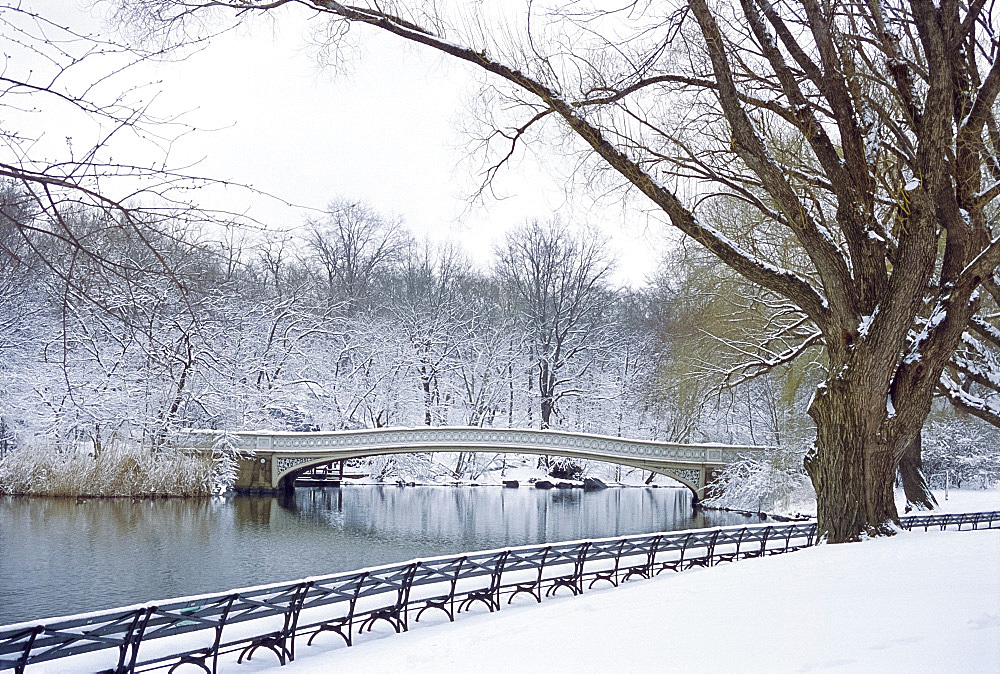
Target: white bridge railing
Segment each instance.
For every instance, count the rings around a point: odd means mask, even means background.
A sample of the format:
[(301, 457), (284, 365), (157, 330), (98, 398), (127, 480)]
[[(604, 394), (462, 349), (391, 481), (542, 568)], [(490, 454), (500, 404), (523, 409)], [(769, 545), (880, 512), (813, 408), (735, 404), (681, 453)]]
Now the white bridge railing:
[[(670, 443), (555, 430), (482, 428), (476, 427), (420, 427), (416, 428), (394, 428), (341, 431), (295, 432), (261, 430), (233, 432), (237, 446), (242, 449), (289, 453), (344, 452), (380, 452), (384, 450), (435, 451), (487, 451), (501, 449), (527, 452), (566, 453), (625, 458), (670, 460), (679, 462), (723, 464), (735, 461), (740, 454), (768, 449), (764, 447), (739, 445)], [(181, 441), (196, 447), (209, 447), (221, 431), (191, 430), (180, 435)]]

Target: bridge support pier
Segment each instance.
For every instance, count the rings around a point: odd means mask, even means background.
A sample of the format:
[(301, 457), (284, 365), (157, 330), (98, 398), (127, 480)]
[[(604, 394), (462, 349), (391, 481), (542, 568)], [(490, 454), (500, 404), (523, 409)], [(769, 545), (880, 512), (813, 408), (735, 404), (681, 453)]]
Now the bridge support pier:
[(268, 454), (240, 459), (237, 478), (232, 489), (238, 493), (265, 494), (277, 494), (280, 490), (272, 485), (272, 456)]
[(703, 487), (699, 490), (700, 496), (696, 497), (695, 502), (705, 499), (713, 497), (717, 495), (717, 491), (713, 484), (721, 475), (723, 470), (722, 466), (706, 466), (704, 470), (704, 476)]

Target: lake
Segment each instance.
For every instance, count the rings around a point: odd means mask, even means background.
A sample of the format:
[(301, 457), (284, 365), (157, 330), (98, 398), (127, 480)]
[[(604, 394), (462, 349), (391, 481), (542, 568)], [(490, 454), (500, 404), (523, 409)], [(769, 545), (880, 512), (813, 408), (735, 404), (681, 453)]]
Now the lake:
[(281, 497), (235, 495), (208, 499), (88, 499), (25, 497), (0, 497), (0, 625), (23, 621), (325, 574), (431, 556), (536, 543), (756, 522), (737, 514), (693, 508), (688, 489), (638, 487), (601, 490), (428, 486), (350, 486), (342, 487), (300, 487)]

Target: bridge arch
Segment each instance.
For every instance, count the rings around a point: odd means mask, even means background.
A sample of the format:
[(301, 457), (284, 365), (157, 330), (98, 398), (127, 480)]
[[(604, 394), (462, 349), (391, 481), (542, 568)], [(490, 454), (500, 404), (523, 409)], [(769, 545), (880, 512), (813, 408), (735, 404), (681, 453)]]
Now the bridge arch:
[[(311, 469), (340, 459), (363, 458), (382, 455), (396, 455), (410, 453), (440, 453), (462, 451), (449, 448), (422, 448), (420, 449), (397, 449), (377, 450), (334, 457), (280, 457), (276, 467), (279, 474), (276, 487), (279, 491), (286, 491), (293, 488), (295, 478)], [(564, 451), (559, 452), (496, 447), (498, 448), (481, 448), (473, 451), (498, 453), (546, 455), (606, 462), (655, 472), (666, 476), (679, 482), (689, 489), (697, 500), (699, 496), (701, 478), (699, 470), (695, 468), (670, 468), (650, 466), (622, 459), (600, 458)], [(712, 480), (707, 478), (706, 484)]]

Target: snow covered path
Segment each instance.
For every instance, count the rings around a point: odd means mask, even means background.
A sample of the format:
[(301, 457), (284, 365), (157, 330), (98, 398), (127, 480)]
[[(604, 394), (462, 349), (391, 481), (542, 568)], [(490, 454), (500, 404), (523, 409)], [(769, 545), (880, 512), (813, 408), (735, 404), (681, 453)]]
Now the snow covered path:
[[(853, 672), (1000, 672), (1000, 530), (971, 532), (915, 532), (863, 543), (807, 549), (791, 554), (631, 582), (619, 588), (533, 603), (516, 604), (495, 614), (464, 615), (457, 623), (432, 625), (430, 615), (407, 634), (364, 635), (353, 648), (308, 646), (300, 639), (295, 662), (279, 670), (288, 674), (335, 671), (370, 672), (608, 671), (773, 672), (836, 671)], [(262, 650), (253, 662), (219, 668), (230, 673), (278, 670), (275, 658)]]

